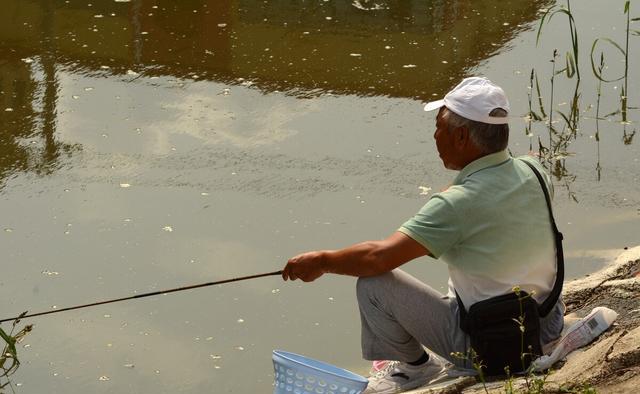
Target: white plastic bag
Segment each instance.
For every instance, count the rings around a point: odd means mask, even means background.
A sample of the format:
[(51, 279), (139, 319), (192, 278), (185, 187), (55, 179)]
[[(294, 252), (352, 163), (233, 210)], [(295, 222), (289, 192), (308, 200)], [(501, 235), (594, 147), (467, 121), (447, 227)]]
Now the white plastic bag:
[(581, 319), (568, 329), (556, 344), (551, 354), (541, 356), (532, 362), (530, 369), (534, 371), (541, 371), (549, 368), (556, 362), (564, 357), (570, 352), (591, 342), (604, 331), (609, 328), (618, 315), (615, 311), (605, 307), (596, 307), (585, 317)]

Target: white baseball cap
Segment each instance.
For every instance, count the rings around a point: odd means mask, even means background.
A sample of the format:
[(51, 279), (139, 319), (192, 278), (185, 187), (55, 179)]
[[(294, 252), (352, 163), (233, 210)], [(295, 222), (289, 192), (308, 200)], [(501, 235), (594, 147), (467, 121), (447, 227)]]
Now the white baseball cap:
[(489, 116), (489, 113), (497, 107), (509, 112), (509, 104), (505, 92), (499, 87), (486, 78), (482, 77), (470, 77), (465, 79), (449, 92), (445, 95), (444, 99), (427, 103), (424, 108), (425, 111), (430, 111), (438, 109), (443, 106), (457, 114), (465, 118), (476, 121), (491, 124), (508, 124), (509, 117), (499, 117)]

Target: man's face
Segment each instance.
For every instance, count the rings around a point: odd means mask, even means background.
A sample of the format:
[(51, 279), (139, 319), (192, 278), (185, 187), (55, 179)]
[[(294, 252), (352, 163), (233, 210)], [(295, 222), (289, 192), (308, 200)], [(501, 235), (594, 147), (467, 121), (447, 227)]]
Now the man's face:
[(439, 111), (436, 120), (436, 129), (434, 133), (434, 137), (439, 155), (445, 168), (453, 170), (457, 170), (461, 169), (456, 162), (459, 157), (459, 152), (456, 151), (455, 136), (454, 130), (449, 130), (447, 123), (442, 117), (444, 106)]

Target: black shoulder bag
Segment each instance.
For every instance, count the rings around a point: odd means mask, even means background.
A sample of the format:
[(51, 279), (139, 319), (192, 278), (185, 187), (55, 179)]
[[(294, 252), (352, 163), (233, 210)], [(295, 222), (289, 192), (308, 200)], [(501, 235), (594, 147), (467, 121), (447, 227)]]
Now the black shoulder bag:
[(460, 316), (460, 328), (470, 336), (472, 353), (470, 355), (480, 365), (485, 376), (503, 375), (508, 367), (509, 373), (525, 372), (532, 361), (542, 354), (540, 339), (540, 318), (548, 315), (555, 305), (560, 295), (564, 278), (564, 262), (562, 244), (563, 236), (558, 230), (552, 213), (550, 197), (543, 178), (533, 165), (523, 160), (534, 172), (543, 190), (555, 239), (557, 272), (553, 289), (541, 306), (525, 291), (512, 292), (475, 303), (467, 311), (456, 291), (456, 295)]

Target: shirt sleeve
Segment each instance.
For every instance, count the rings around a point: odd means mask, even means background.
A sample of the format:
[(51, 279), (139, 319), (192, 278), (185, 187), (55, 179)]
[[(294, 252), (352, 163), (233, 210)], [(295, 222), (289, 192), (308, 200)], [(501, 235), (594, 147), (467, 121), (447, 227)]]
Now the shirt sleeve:
[(450, 249), (458, 242), (461, 237), (461, 230), (460, 221), (456, 212), (450, 203), (439, 194), (435, 194), (420, 210), (417, 214), (402, 225), (398, 230), (416, 241), (428, 249), (435, 258), (439, 258), (444, 253)]

